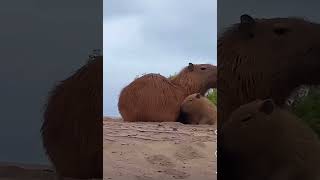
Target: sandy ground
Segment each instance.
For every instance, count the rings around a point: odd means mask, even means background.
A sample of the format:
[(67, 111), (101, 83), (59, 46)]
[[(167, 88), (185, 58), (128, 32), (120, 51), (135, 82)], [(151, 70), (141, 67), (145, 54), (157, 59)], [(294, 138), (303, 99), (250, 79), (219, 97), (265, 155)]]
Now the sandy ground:
[(215, 155), (216, 147), (216, 137), (215, 133), (216, 127), (205, 125), (185, 125), (173, 122), (169, 123), (147, 123), (143, 122), (137, 123), (127, 123), (120, 120), (113, 120), (109, 118), (104, 118), (104, 180), (174, 180), (178, 179), (193, 180), (216, 180), (216, 159)]
[[(104, 180), (174, 180), (178, 179), (193, 180), (216, 180), (216, 159), (215, 155), (216, 147), (216, 142), (215, 127), (206, 125), (184, 125), (180, 123), (126, 123), (119, 120), (104, 119)], [(21, 164), (0, 163), (0, 180), (57, 180), (57, 176), (50, 166)], [(72, 178), (65, 178), (65, 180), (72, 180)]]

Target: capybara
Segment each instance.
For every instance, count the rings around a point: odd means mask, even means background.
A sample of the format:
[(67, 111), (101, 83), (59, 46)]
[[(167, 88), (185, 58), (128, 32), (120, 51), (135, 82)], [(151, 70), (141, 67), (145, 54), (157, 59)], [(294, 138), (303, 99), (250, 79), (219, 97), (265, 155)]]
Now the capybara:
[(188, 95), (199, 92), (203, 95), (210, 88), (216, 87), (217, 75), (216, 66), (208, 64), (195, 64), (189, 63), (189, 65), (181, 70), (175, 77), (169, 79), (159, 74), (147, 74), (133, 81), (121, 91), (118, 105), (119, 111), (124, 120), (124, 121), (135, 122), (139, 121), (142, 122), (172, 122), (177, 121), (180, 113), (180, 107), (181, 103)]
[(195, 93), (185, 98), (181, 105), (181, 117), (180, 121), (187, 124), (206, 124), (213, 125), (216, 123), (217, 117), (217, 109), (215, 105), (206, 97), (202, 95), (199, 93)]
[(285, 18), (255, 19), (248, 15), (242, 15), (239, 23), (232, 26), (223, 33), (221, 35), (218, 40), (218, 92), (219, 96), (218, 103), (218, 117), (220, 125), (227, 120), (230, 113), (241, 105), (252, 101), (256, 99), (261, 99), (272, 98), (276, 104), (281, 106), (285, 105), (286, 100), (294, 89), (301, 85), (311, 85), (320, 83), (320, 25), (298, 18)]
[(220, 150), (218, 153), (222, 152), (228, 161), (221, 162), (220, 165), (226, 165), (219, 168), (228, 168), (225, 172), (223, 169), (221, 174), (222, 179), (252, 180), (256, 179), (279, 180), (283, 179), (294, 180), (302, 179), (309, 180), (320, 179), (320, 142), (318, 137), (312, 129), (296, 116), (278, 106), (270, 99), (264, 100), (256, 100), (241, 106), (231, 114), (229, 119), (222, 126), (222, 131), (218, 133), (221, 137)]
[(53, 89), (48, 100), (44, 114), (44, 121), (41, 129), (44, 147), (48, 156), (55, 168), (59, 176), (82, 179), (87, 178), (102, 178), (103, 174), (103, 130), (102, 125), (103, 121), (102, 116), (102, 92), (103, 58), (101, 55), (92, 57), (85, 66), (82, 67), (70, 77), (64, 80)]

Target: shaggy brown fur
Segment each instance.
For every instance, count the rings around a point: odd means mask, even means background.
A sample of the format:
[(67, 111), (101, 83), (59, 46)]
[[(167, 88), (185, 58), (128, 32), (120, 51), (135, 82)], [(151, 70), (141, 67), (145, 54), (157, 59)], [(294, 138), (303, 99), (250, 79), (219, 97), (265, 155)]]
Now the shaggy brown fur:
[(209, 89), (216, 86), (216, 79), (217, 75), (216, 66), (205, 64), (194, 65), (190, 63), (188, 67), (184, 68), (179, 74), (170, 80), (158, 74), (147, 74), (135, 80), (123, 89), (120, 95), (118, 106), (120, 113), (125, 121), (129, 121), (133, 122), (137, 121), (148, 122), (152, 121), (156, 122), (177, 121), (180, 110), (180, 105), (184, 98), (193, 93), (200, 92), (203, 94)]
[(227, 119), (231, 112), (241, 105), (259, 98), (261, 99), (270, 98), (274, 99), (275, 103), (279, 105), (284, 105), (286, 99), (295, 88), (303, 84), (320, 84), (320, 25), (296, 18), (253, 19), (247, 15), (243, 15), (241, 18), (242, 23), (236, 24), (222, 34), (218, 41), (218, 105), (218, 114), (219, 122), (223, 122)]
[(60, 83), (52, 92), (49, 98), (44, 116), (44, 122), (41, 130), (42, 132), (43, 144), (47, 154), (55, 167), (57, 172), (60, 176), (78, 178), (102, 178), (103, 174), (102, 168), (103, 166), (103, 149), (102, 106), (102, 56), (98, 56), (91, 60), (83, 67), (70, 77)]
[(271, 99), (265, 100), (257, 100), (240, 107), (232, 113), (229, 120), (222, 126), (222, 137), (224, 149), (234, 159), (228, 159), (228, 164), (234, 165), (234, 172), (228, 172), (234, 175), (233, 179), (243, 180), (248, 179), (300, 179), (312, 180), (320, 178), (320, 167), (316, 165), (320, 164), (320, 141), (314, 131), (299, 119), (288, 111), (282, 109), (275, 105)]
[(181, 105), (181, 121), (187, 124), (207, 124), (214, 125), (217, 119), (217, 110), (215, 105), (209, 100), (204, 96), (203, 96), (199, 93), (195, 93), (185, 98)]

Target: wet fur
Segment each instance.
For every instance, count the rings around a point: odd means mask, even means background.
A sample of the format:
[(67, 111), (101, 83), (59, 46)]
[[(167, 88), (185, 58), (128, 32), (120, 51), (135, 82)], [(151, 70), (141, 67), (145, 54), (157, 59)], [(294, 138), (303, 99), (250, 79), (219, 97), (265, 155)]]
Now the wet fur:
[(57, 85), (50, 94), (44, 115), (44, 120), (41, 131), (43, 140), (43, 144), (46, 151), (57, 172), (60, 176), (78, 178), (102, 178), (103, 157), (102, 152), (103, 149), (102, 117), (102, 57), (100, 56), (90, 61), (71, 76)]
[[(125, 121), (136, 122), (136, 121), (149, 122), (154, 122), (177, 121), (180, 111), (181, 102), (189, 95), (198, 92), (205, 93), (210, 88), (216, 86), (216, 67), (208, 64), (201, 64), (199, 65), (193, 65), (193, 70), (191, 70), (187, 67), (181, 70), (179, 74), (173, 78), (169, 79), (159, 74), (148, 74), (136, 79), (122, 90), (120, 94), (118, 106), (121, 115)], [(200, 67), (206, 67), (206, 71), (201, 71)]]

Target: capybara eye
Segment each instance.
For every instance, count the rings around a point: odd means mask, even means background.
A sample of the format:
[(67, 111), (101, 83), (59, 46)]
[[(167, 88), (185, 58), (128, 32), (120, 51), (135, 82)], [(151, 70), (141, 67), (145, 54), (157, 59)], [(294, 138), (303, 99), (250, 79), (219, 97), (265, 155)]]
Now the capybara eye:
[(199, 68), (202, 70), (206, 70), (208, 68), (203, 67)]
[(276, 28), (275, 30), (274, 28), (274, 33), (278, 35), (283, 35), (290, 31), (289, 29), (285, 28)]

